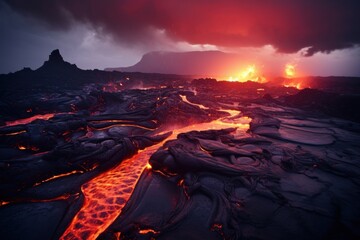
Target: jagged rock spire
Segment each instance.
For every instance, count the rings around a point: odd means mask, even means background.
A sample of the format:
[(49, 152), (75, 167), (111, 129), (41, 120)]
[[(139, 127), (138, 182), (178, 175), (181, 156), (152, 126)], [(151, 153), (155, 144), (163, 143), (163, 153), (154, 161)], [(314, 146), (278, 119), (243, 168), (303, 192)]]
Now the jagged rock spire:
[(57, 63), (61, 62), (64, 62), (63, 57), (61, 55), (59, 50), (57, 49), (56, 49), (52, 51), (49, 57), (49, 60), (47, 61)]

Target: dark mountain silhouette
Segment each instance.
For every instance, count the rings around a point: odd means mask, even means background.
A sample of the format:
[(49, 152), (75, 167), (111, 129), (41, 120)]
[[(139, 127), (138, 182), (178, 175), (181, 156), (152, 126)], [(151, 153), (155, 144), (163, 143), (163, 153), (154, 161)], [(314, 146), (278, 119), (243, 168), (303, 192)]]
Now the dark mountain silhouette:
[(33, 70), (29, 68), (25, 68), (15, 73), (4, 74), (0, 75), (0, 85), (4, 89), (21, 88), (54, 87), (76, 87), (86, 83), (108, 81), (114, 78), (119, 78), (123, 75), (119, 73), (111, 73), (98, 70), (84, 70), (80, 69), (74, 64), (64, 61), (58, 49), (57, 50), (52, 51), (48, 59), (40, 68)]
[(44, 63), (41, 67), (36, 70), (37, 72), (44, 73), (50, 72), (53, 73), (57, 73), (62, 72), (64, 71), (69, 73), (71, 72), (75, 72), (80, 70), (75, 64), (71, 64), (63, 60), (63, 58), (60, 53), (61, 52), (57, 49), (53, 50), (49, 56), (49, 59), (46, 61)]
[[(82, 70), (75, 65), (65, 61), (61, 55), (59, 50), (55, 49), (49, 56), (49, 58), (42, 66), (35, 70), (29, 68), (25, 68), (14, 73), (4, 74), (0, 74), (0, 86), (1, 90), (5, 91), (9, 89), (31, 89), (53, 87), (65, 87), (70, 88), (82, 86), (82, 85), (92, 83), (104, 83), (112, 81), (122, 80), (130, 78), (137, 81), (127, 81), (127, 84), (136, 84), (136, 82), (144, 82), (152, 80), (156, 83), (158, 81), (162, 82), (163, 80), (174, 79), (174, 75), (151, 74), (139, 73), (113, 72), (98, 70)], [(181, 78), (183, 77), (177, 76), (176, 78)]]
[(229, 67), (233, 66), (238, 62), (240, 66), (241, 58), (238, 54), (226, 53), (219, 51), (194, 51), (190, 52), (152, 52), (145, 54), (139, 62), (134, 65), (129, 67), (109, 68), (104, 70), (111, 71), (137, 72), (158, 73), (192, 75), (197, 75), (216, 76), (226, 71)]

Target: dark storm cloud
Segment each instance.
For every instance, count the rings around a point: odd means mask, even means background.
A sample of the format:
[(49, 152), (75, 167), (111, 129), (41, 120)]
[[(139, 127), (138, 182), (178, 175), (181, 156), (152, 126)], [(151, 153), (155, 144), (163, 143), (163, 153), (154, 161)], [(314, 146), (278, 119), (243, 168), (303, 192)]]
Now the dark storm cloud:
[(158, 0), (106, 0), (102, 1), (94, 0), (5, 0), (14, 10), (41, 20), (52, 28), (66, 29), (76, 22), (88, 23), (96, 29), (112, 34), (116, 39), (130, 43), (145, 43), (156, 40), (156, 30), (161, 30), (174, 41), (186, 41), (193, 44), (212, 44), (225, 47), (258, 47), (271, 44), (281, 52), (290, 53), (298, 51), (303, 48), (308, 47), (306, 55), (311, 55), (317, 52), (329, 52), (333, 50), (351, 47), (360, 43), (360, 29), (357, 25), (360, 21), (360, 1), (356, 0), (272, 0), (260, 0), (256, 1), (234, 0), (229, 1), (199, 0), (195, 1), (173, 0), (162, 1)]

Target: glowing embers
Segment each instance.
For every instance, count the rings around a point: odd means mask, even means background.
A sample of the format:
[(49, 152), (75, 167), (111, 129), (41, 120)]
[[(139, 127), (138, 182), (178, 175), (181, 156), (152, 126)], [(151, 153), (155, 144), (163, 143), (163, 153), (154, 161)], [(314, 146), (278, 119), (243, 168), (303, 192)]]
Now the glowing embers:
[(35, 152), (39, 151), (39, 148), (35, 146), (31, 146), (17, 145), (17, 148), (22, 151), (29, 150)]
[(227, 80), (227, 81), (234, 82), (245, 82), (250, 81), (262, 83), (266, 83), (267, 81), (265, 77), (261, 75), (261, 74), (257, 68), (256, 69), (255, 65), (249, 65), (248, 67), (241, 71), (238, 75), (234, 76), (230, 76)]
[(45, 114), (41, 115), (41, 114), (31, 117), (23, 119), (19, 119), (14, 121), (10, 121), (6, 122), (6, 126), (13, 126), (21, 124), (27, 124), (39, 119), (43, 120), (47, 120), (53, 117), (54, 117), (55, 114), (53, 113), (48, 113), (50, 114)]
[(102, 88), (102, 89), (104, 92), (108, 92), (112, 93), (114, 92), (118, 92), (124, 89), (123, 84), (122, 82), (108, 82), (108, 83), (103, 85)]

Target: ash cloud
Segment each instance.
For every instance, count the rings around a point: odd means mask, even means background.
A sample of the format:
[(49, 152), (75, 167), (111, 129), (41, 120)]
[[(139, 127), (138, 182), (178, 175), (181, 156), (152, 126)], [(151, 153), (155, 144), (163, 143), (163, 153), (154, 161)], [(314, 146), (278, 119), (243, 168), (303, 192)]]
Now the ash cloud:
[(247, 1), (243, 0), (217, 1), (209, 0), (187, 1), (173, 0), (165, 1), (137, 0), (109, 0), (105, 1), (89, 0), (56, 0), (52, 1), (44, 0), (4, 0), (8, 5), (16, 11), (24, 15), (31, 16), (44, 22), (51, 28), (62, 30), (68, 29), (77, 22), (89, 24), (100, 31), (110, 34), (119, 41), (131, 44), (141, 43), (145, 44), (156, 41), (160, 30), (174, 41), (184, 41), (194, 44), (211, 44), (223, 47), (258, 47), (271, 44), (280, 52), (293, 53), (305, 48), (304, 55), (310, 56), (317, 52), (330, 52), (334, 50), (352, 47), (360, 44), (360, 28), (356, 27), (360, 19), (360, 1), (354, 0), (323, 0), (311, 1), (295, 0), (291, 1), (279, 0)]

